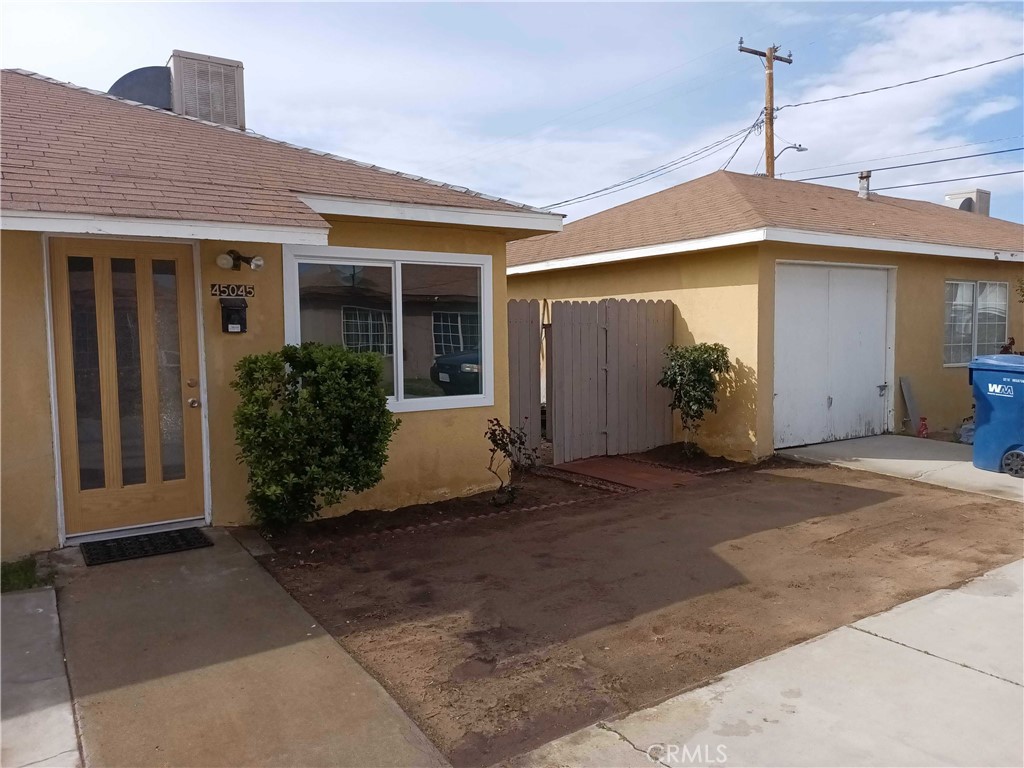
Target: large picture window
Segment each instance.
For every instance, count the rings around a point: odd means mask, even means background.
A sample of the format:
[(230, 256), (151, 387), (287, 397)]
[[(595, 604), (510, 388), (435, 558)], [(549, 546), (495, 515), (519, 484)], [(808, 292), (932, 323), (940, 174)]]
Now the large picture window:
[(289, 342), (314, 341), (382, 355), (385, 373), (384, 385), (394, 411), (493, 405), (490, 256), (447, 254), (332, 247), (297, 247), (286, 250), (286, 335)]
[(1007, 339), (1008, 284), (1004, 282), (945, 281), (945, 305), (943, 361), (945, 365), (966, 365), (974, 356), (996, 354)]
[(298, 263), (298, 301), (300, 321), (300, 340), (343, 346), (356, 351), (377, 353), (383, 357), (384, 384), (387, 394), (394, 395), (394, 347), (392, 313), (393, 295), (392, 266), (369, 266), (354, 264)]

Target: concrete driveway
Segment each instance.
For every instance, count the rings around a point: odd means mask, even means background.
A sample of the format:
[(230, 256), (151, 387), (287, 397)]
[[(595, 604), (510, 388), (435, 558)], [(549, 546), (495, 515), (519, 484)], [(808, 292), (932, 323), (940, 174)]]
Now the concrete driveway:
[(822, 463), (918, 481), (953, 489), (977, 493), (1020, 502), (1024, 496), (1024, 481), (1004, 474), (976, 469), (972, 463), (972, 447), (968, 445), (897, 435), (883, 435), (791, 448), (778, 451), (779, 455), (810, 463)]
[(555, 766), (645, 768), (655, 765), (919, 766), (924, 765), (996, 766), (1021, 765), (1024, 757), (1021, 723), (1024, 718), (1024, 656), (1022, 584), (1024, 580), (1024, 561), (994, 570), (956, 590), (941, 590), (727, 673), (709, 685), (616, 721), (602, 722), (508, 762), (516, 768), (547, 768)]

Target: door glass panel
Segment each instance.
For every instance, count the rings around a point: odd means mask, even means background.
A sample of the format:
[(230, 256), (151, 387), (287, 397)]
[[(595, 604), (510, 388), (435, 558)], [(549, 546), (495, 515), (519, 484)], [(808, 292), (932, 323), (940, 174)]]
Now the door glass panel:
[(84, 490), (104, 488), (105, 482), (96, 308), (96, 301), (93, 259), (86, 257), (68, 257), (68, 273), (74, 377), (80, 489)]
[(127, 485), (146, 483), (146, 478), (142, 386), (138, 308), (135, 261), (131, 259), (111, 259), (115, 344), (116, 348), (122, 472), (122, 484)]
[(185, 470), (183, 416), (178, 318), (178, 301), (175, 262), (168, 260), (154, 260), (152, 269), (155, 312), (157, 371), (159, 398), (159, 419), (161, 450), (162, 479), (166, 481), (185, 478)]

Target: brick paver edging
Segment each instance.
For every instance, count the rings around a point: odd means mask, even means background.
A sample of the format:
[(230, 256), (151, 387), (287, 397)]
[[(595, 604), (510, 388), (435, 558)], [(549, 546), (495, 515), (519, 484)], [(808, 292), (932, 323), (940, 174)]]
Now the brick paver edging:
[[(561, 507), (567, 507), (601, 498), (602, 497), (589, 497), (524, 507), (509, 507), (480, 514), (421, 523), (409, 526), (398, 526), (375, 531), (345, 535), (338, 539), (339, 544), (363, 540), (378, 540), (398, 534), (419, 532), (452, 524), (491, 519), (513, 513), (531, 513)], [(641, 489), (634, 489), (614, 483), (588, 478), (581, 478), (579, 482), (575, 474), (552, 469), (547, 466), (533, 469), (539, 474), (575, 482), (582, 485), (604, 490), (615, 496), (622, 496), (645, 492)]]
[(683, 473), (700, 476), (710, 475), (736, 471), (742, 467), (734, 466), (702, 471), (698, 470), (685, 469), (677, 465), (645, 459), (643, 459), (627, 456), (619, 456), (619, 458), (636, 463), (648, 465)]

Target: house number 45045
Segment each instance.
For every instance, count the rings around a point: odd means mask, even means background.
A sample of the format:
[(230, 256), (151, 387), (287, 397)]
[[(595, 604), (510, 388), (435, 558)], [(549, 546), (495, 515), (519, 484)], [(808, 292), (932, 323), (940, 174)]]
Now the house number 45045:
[(253, 297), (255, 294), (255, 287), (251, 285), (220, 283), (213, 283), (210, 287), (210, 296), (215, 297)]

